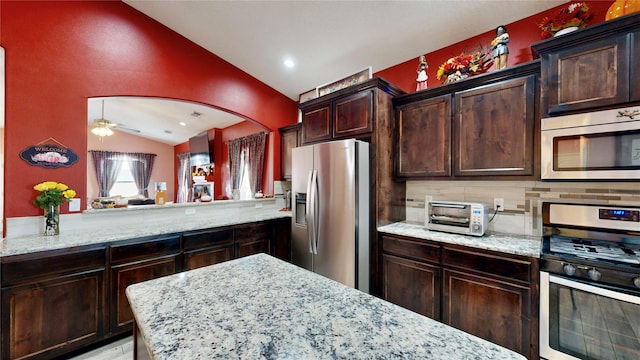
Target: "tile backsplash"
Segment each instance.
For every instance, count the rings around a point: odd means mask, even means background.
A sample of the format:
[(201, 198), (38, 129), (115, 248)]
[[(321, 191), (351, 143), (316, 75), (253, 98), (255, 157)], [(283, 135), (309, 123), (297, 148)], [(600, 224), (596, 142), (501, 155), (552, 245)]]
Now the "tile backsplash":
[[(440, 200), (478, 202), (487, 203), (493, 210), (493, 198), (504, 198), (505, 211), (498, 212), (487, 231), (511, 234), (538, 236), (542, 234), (542, 224), (541, 211), (543, 202), (560, 202), (569, 203), (625, 205), (640, 206), (640, 183), (636, 182), (553, 182), (531, 181), (406, 181), (406, 221), (424, 223), (425, 209), (425, 196), (431, 196), (433, 200)], [(494, 214), (492, 209), (490, 217)]]

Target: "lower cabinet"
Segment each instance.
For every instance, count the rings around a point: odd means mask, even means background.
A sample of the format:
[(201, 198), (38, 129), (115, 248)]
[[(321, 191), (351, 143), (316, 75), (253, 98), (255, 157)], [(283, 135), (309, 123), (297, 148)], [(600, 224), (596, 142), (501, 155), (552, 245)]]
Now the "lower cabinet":
[(111, 272), (110, 281), (110, 334), (117, 334), (133, 330), (133, 315), (125, 293), (126, 287), (133, 284), (177, 273), (180, 268), (179, 256), (180, 250), (180, 235), (175, 235), (153, 240), (139, 241), (134, 243), (111, 246), (110, 251)]
[(133, 315), (125, 293), (128, 285), (261, 252), (269, 253), (285, 260), (290, 259), (290, 218), (267, 221), (121, 241), (115, 243), (11, 256), (0, 257), (1, 313), (1, 326), (0, 359), (47, 359), (58, 358), (111, 337), (131, 331), (133, 327)]
[(539, 294), (538, 259), (529, 257), (508, 254), (455, 245), (445, 245), (441, 243), (401, 236), (381, 234), (380, 238), (382, 249), (383, 297), (389, 301), (522, 354), (531, 359), (538, 359), (538, 300)]
[(19, 255), (3, 262), (1, 271), (2, 277), (2, 318), (1, 322), (2, 336), (0, 359), (46, 359), (56, 357), (88, 345), (101, 339), (105, 334), (105, 257), (106, 251), (103, 247), (96, 249), (88, 249), (63, 253), (59, 251), (49, 253), (45, 256)]

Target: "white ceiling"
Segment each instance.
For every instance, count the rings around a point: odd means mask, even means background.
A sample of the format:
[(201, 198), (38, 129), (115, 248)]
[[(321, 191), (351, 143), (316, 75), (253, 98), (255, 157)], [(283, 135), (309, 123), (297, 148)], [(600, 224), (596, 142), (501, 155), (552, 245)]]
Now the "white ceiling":
[[(124, 0), (124, 2), (227, 61), (297, 102), (299, 95), (316, 87), (339, 79), (370, 66), (376, 72), (493, 29), (498, 25), (510, 23), (567, 2), (562, 0), (445, 0), (401, 1), (236, 1)], [(293, 59), (297, 65), (293, 68), (287, 68), (282, 64), (287, 57)], [(174, 138), (171, 142), (179, 143), (187, 140)], [(223, 124), (209, 127), (224, 128)], [(127, 123), (114, 118), (108, 120)], [(136, 128), (136, 124), (129, 120), (132, 127)]]

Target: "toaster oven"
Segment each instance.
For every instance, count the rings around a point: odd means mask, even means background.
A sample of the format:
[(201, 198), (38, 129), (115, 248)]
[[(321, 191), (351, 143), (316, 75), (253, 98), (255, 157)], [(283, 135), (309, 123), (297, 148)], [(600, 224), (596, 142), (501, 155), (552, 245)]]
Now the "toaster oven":
[(446, 232), (477, 236), (482, 236), (487, 229), (489, 221), (489, 206), (483, 203), (442, 201), (429, 201), (426, 203), (425, 216), (425, 227), (430, 230), (442, 231)]

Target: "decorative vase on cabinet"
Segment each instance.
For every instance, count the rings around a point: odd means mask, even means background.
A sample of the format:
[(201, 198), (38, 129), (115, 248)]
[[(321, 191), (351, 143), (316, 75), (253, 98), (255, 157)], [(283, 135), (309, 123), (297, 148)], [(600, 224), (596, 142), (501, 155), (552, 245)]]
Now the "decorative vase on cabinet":
[(51, 205), (44, 209), (44, 230), (43, 235), (50, 236), (59, 235), (59, 228), (60, 220), (59, 222), (60, 206), (58, 205)]
[(568, 27), (560, 30), (555, 33), (554, 36), (555, 37), (559, 36), (575, 31), (579, 29), (577, 26), (571, 26), (573, 27)]

